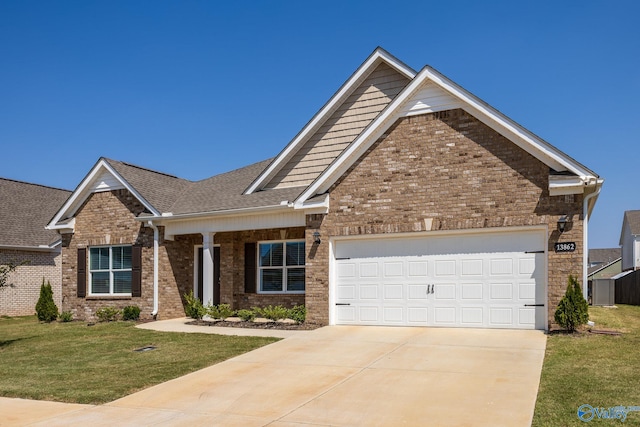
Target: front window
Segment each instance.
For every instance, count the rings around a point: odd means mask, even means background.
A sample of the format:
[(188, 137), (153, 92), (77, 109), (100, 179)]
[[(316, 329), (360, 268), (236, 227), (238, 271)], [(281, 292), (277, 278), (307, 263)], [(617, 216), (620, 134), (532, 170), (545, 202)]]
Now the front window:
[(90, 248), (89, 260), (90, 276), (90, 284), (91, 294), (105, 294), (107, 295), (118, 294), (131, 295), (132, 273), (132, 246), (112, 246), (110, 247), (98, 247)]
[(282, 241), (278, 242), (269, 242), (259, 243), (259, 288), (260, 292), (269, 293), (303, 293), (305, 290), (305, 245), (304, 241)]

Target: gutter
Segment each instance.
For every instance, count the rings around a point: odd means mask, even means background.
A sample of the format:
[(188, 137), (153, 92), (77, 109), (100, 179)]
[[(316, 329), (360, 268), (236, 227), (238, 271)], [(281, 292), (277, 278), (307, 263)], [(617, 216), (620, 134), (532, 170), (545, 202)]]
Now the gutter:
[(595, 188), (594, 192), (584, 197), (583, 204), (583, 297), (588, 300), (588, 232), (589, 210), (589, 201), (593, 198), (597, 198), (601, 190), (604, 180), (595, 178), (586, 185), (592, 184)]
[(151, 221), (146, 222), (154, 231), (153, 263), (153, 310), (151, 314), (155, 320), (159, 308), (158, 293), (159, 283), (158, 285), (159, 271), (158, 272), (159, 264), (158, 258), (159, 248), (159, 228)]
[(184, 219), (196, 219), (206, 217), (219, 217), (241, 215), (246, 215), (257, 214), (271, 211), (275, 211), (291, 209), (288, 201), (284, 201), (279, 205), (274, 205), (259, 207), (243, 208), (222, 210), (220, 211), (180, 214), (174, 215), (170, 213), (166, 213), (159, 216), (147, 216), (137, 217), (136, 220), (144, 222), (151, 221), (179, 220)]
[(62, 241), (59, 240), (54, 243), (50, 245), (27, 246), (7, 245), (0, 245), (0, 250), (18, 250), (22, 251), (45, 252), (54, 252), (59, 251), (59, 247)]

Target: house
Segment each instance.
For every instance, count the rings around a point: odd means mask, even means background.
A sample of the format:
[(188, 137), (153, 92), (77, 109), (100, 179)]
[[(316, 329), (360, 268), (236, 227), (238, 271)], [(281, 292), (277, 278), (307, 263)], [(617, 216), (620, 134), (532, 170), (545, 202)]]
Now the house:
[(137, 304), (145, 317), (160, 319), (184, 315), (182, 295), (191, 290), (206, 303), (228, 303), (235, 309), (272, 304), (306, 304), (308, 322), (323, 324), (397, 325), (548, 329), (570, 274), (586, 280), (587, 223), (603, 181), (598, 175), (521, 126), (427, 65), (418, 73), (381, 48), (376, 49), (310, 121), (274, 158), (196, 182), (101, 157), (47, 226), (61, 233), (63, 241), (63, 307), (79, 317), (92, 318), (99, 307)]
[(629, 210), (624, 213), (622, 229), (621, 228), (620, 244), (622, 248), (622, 270), (636, 270), (640, 269), (640, 210)]
[(588, 254), (588, 280), (610, 278), (622, 272), (622, 261), (621, 248), (605, 248), (601, 249), (589, 249)]
[(7, 285), (0, 289), (0, 315), (11, 316), (34, 315), (43, 278), (52, 285), (54, 300), (59, 308), (61, 304), (61, 241), (59, 233), (44, 229), (54, 214), (71, 193), (70, 191), (2, 178), (0, 178), (0, 223), (0, 265), (13, 264), (19, 266), (8, 277)]

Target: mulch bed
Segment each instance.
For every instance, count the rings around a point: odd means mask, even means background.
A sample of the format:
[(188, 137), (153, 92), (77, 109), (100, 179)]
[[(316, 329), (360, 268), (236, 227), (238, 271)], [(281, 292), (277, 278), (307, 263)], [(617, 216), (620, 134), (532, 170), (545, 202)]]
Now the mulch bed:
[(223, 327), (244, 328), (253, 329), (298, 330), (312, 330), (321, 327), (320, 325), (309, 323), (295, 324), (291, 324), (275, 322), (265, 323), (247, 322), (243, 321), (239, 322), (219, 321), (194, 320), (187, 323), (189, 325)]

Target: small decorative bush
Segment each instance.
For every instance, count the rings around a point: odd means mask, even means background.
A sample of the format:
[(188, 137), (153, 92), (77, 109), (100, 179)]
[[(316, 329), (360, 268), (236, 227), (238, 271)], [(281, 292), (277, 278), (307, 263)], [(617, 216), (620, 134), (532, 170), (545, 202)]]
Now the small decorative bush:
[(197, 320), (202, 318), (206, 313), (206, 310), (202, 303), (198, 298), (194, 296), (193, 291), (191, 291), (187, 294), (184, 294), (184, 298), (186, 303), (185, 310), (186, 316)]
[(73, 315), (71, 311), (65, 311), (60, 313), (59, 320), (63, 322), (71, 322), (73, 319)]
[(114, 307), (104, 307), (96, 310), (96, 316), (100, 322), (105, 322), (116, 321), (121, 311)]
[(255, 311), (253, 310), (246, 309), (242, 309), (237, 311), (237, 315), (241, 320), (246, 321), (252, 321), (255, 319), (256, 315)]
[(134, 306), (127, 306), (123, 308), (122, 313), (122, 317), (124, 321), (132, 320), (134, 321), (139, 319), (141, 311), (141, 310), (138, 306), (132, 305)]
[(53, 292), (51, 286), (49, 282), (45, 285), (44, 277), (43, 280), (40, 291), (40, 295), (37, 303), (35, 307), (38, 319), (45, 322), (51, 322), (57, 319), (58, 315), (58, 308), (55, 303), (53, 299)]
[(254, 308), (254, 312), (255, 311), (259, 310), (259, 315), (268, 319), (273, 320), (278, 320), (287, 318), (289, 311), (288, 309), (280, 305), (274, 306), (269, 305), (269, 306), (262, 308)]
[(288, 310), (288, 313), (287, 318), (291, 319), (295, 321), (300, 324), (305, 322), (306, 314), (306, 307), (303, 305), (298, 305)]
[(207, 306), (206, 311), (209, 316), (215, 319), (224, 319), (230, 317), (234, 314), (234, 310), (232, 310), (229, 304), (220, 304), (218, 305)]
[(574, 277), (570, 275), (568, 280), (568, 284), (566, 293), (561, 300), (555, 313), (554, 318), (558, 324), (570, 332), (574, 332), (578, 326), (586, 324), (588, 320), (588, 304), (584, 298), (578, 282)]

